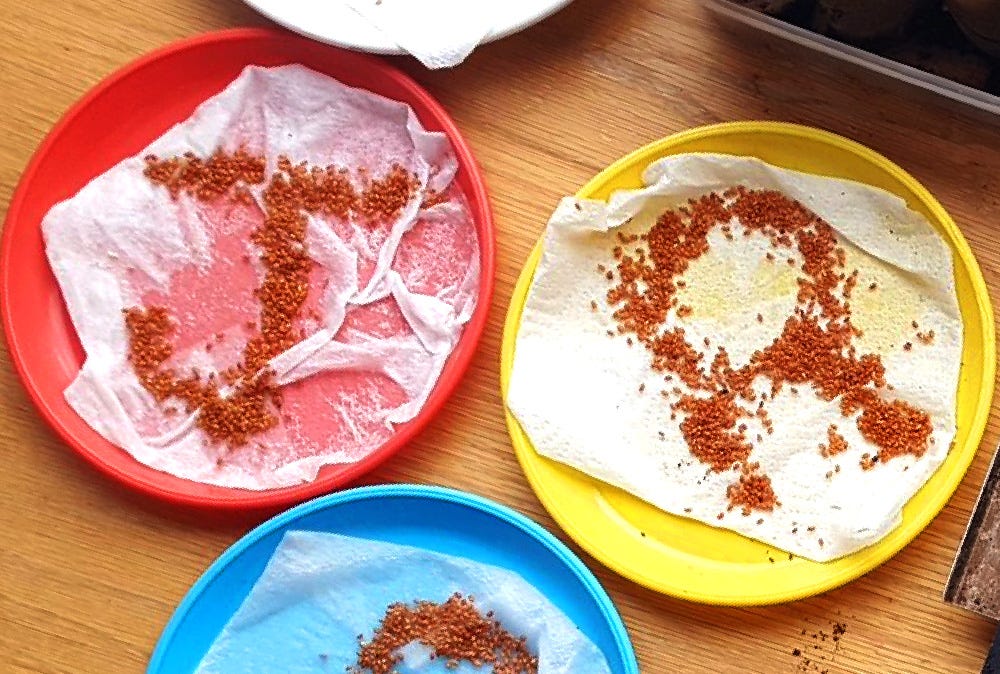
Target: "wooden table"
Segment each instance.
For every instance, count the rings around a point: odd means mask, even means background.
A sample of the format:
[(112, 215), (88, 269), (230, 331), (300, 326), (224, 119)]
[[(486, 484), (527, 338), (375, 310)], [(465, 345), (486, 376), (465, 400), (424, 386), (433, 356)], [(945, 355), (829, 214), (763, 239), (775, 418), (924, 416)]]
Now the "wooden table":
[[(454, 116), (486, 171), (497, 215), (499, 247), (497, 287), (490, 323), (470, 372), (442, 414), (413, 445), (370, 477), (371, 481), (432, 482), (477, 492), (506, 503), (557, 531), (522, 476), (504, 429), (497, 373), (501, 324), (515, 277), (555, 203), (615, 158), (643, 144), (687, 127), (725, 120), (771, 118), (815, 125), (852, 137), (891, 157), (923, 182), (956, 218), (977, 255), (996, 303), (1000, 284), (1000, 120), (783, 42), (721, 24), (692, 0), (580, 0), (534, 29), (480, 49), (453, 72), (427, 72), (409, 59), (395, 61), (429, 89)], [(0, 672), (140, 672), (175, 605), (207, 565), (254, 522), (207, 523), (119, 489), (72, 454), (40, 420), (7, 362), (0, 369), (0, 444)], [(996, 405), (980, 453), (955, 497), (933, 524), (896, 558), (851, 585), (810, 600), (777, 607), (737, 609), (693, 605), (647, 591), (610, 573), (585, 556), (618, 605), (633, 638), (643, 672), (977, 672), (995, 627), (985, 620), (942, 604), (943, 585), (999, 432)], [(0, 86), (6, 106), (0, 143), (0, 202), (7, 204), (20, 173), (40, 140), (68, 106), (111, 70), (168, 41), (216, 28), (266, 23), (236, 0), (50, 0), (39, 2), (0, 0)], [(848, 624), (838, 648), (810, 637), (836, 622)], [(806, 667), (793, 648), (820, 664)]]

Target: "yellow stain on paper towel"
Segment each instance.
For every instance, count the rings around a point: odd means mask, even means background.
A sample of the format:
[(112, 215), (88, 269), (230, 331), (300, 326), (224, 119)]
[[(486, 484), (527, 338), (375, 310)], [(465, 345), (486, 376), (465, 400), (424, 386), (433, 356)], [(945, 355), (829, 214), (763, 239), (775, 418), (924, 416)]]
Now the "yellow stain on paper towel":
[(912, 337), (911, 322), (920, 319), (923, 298), (912, 277), (879, 259), (861, 252), (850, 245), (846, 245), (846, 268), (859, 270), (858, 282), (850, 300), (852, 324), (864, 333), (855, 342), (859, 352), (885, 354), (891, 351), (902, 349), (903, 343)]
[[(676, 295), (679, 305), (691, 306), (693, 318), (710, 318), (723, 319), (744, 315), (752, 318), (764, 307), (773, 306), (774, 299), (789, 298), (792, 303), (797, 295), (801, 261), (797, 255), (783, 254), (770, 261), (763, 257), (751, 256), (756, 259), (748, 265), (734, 265), (732, 256), (726, 251), (718, 251), (714, 248), (707, 253), (691, 262), (682, 277), (686, 287), (678, 289)], [(747, 252), (733, 250), (733, 254), (747, 258)], [(786, 258), (791, 256), (796, 262), (795, 266), (787, 265)]]

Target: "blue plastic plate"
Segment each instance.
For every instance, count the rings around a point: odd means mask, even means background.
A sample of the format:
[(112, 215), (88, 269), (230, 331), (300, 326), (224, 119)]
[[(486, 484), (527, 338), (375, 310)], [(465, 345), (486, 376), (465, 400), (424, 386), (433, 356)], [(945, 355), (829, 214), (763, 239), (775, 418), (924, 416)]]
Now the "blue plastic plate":
[(353, 489), (309, 501), (262, 524), (229, 548), (201, 577), (184, 598), (162, 634), (151, 659), (147, 674), (191, 674), (259, 577), (286, 530), (330, 532), (422, 547), (429, 550), (460, 556), (516, 571), (555, 604), (601, 649), (615, 674), (638, 674), (639, 669), (627, 632), (615, 607), (595, 577), (569, 549), (539, 525), (512, 510), (477, 496), (445, 488), (407, 485), (386, 485)]

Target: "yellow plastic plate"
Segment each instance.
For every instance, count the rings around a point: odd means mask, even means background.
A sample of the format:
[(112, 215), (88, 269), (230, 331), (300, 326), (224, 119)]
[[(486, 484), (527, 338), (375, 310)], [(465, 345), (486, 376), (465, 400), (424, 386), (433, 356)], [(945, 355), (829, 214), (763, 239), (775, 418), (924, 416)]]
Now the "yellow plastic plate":
[[(538, 454), (509, 409), (505, 416), (516, 454), (536, 495), (565, 532), (590, 554), (616, 572), (655, 591), (698, 602), (727, 605), (760, 605), (789, 601), (817, 594), (851, 581), (889, 559), (915, 537), (939, 513), (961, 481), (978, 448), (991, 405), (996, 359), (993, 317), (985, 282), (966, 240), (938, 201), (910, 175), (871, 149), (830, 133), (797, 125), (768, 122), (740, 122), (701, 127), (659, 140), (617, 161), (583, 187), (577, 197), (604, 199), (617, 189), (641, 187), (641, 173), (648, 164), (664, 156), (687, 152), (714, 152), (758, 157), (775, 165), (814, 174), (855, 180), (885, 189), (905, 199), (909, 206), (925, 215), (948, 242), (953, 252), (956, 284), (965, 331), (963, 357), (958, 390), (957, 437), (944, 463), (903, 509), (903, 523), (877, 544), (832, 562), (817, 563), (783, 553), (735, 533), (662, 511), (629, 494)], [(502, 345), (501, 384), (505, 400), (524, 302), (542, 251), (539, 243), (528, 260), (517, 283), (507, 315)]]

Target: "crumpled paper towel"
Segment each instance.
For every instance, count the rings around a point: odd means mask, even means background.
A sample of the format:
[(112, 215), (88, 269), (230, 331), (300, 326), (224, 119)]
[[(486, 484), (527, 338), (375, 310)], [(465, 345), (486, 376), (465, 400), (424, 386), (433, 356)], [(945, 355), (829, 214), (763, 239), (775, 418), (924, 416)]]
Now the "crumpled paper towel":
[[(223, 90), (141, 152), (96, 177), (75, 196), (54, 206), (42, 221), (46, 252), (87, 359), (65, 394), (70, 405), (92, 428), (145, 464), (183, 478), (226, 487), (268, 489), (313, 480), (323, 465), (358, 461), (386, 442), (395, 424), (413, 419), (426, 401), (475, 306), (479, 282), (479, 248), (474, 223), (454, 179), (458, 166), (446, 135), (424, 130), (409, 106), (339, 82), (298, 64), (271, 68), (251, 66)], [(220, 147), (231, 152), (242, 146), (267, 158), (269, 176), (282, 155), (320, 167), (333, 165), (381, 176), (398, 164), (418, 177), (419, 192), (390, 226), (371, 228), (352, 219), (310, 215), (306, 242), (315, 265), (302, 327), (307, 336), (271, 361), (277, 383), (283, 385), (282, 423), (232, 452), (211, 444), (194, 424), (194, 415), (172, 414), (143, 388), (128, 360), (128, 341), (122, 309), (163, 305), (177, 321), (175, 353), (168, 365), (178, 371), (221, 372), (238, 360), (246, 323), (259, 320), (259, 302), (251, 292), (260, 283), (259, 250), (250, 243), (250, 233), (262, 215), (251, 206), (233, 206), (226, 200), (205, 204), (183, 194), (177, 199), (143, 177), (146, 154), (167, 158), (190, 151), (206, 157)], [(444, 193), (446, 200), (429, 207), (420, 206), (426, 192)], [(259, 203), (263, 185), (249, 189)]]

